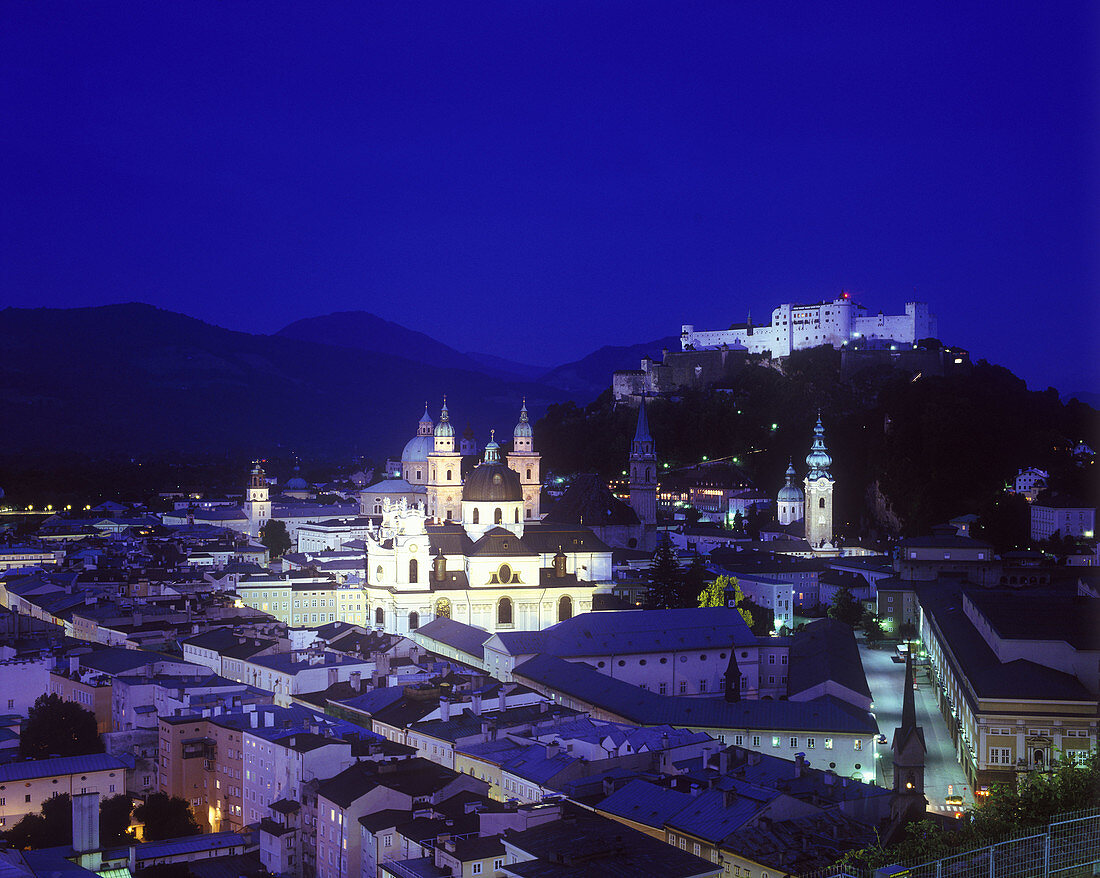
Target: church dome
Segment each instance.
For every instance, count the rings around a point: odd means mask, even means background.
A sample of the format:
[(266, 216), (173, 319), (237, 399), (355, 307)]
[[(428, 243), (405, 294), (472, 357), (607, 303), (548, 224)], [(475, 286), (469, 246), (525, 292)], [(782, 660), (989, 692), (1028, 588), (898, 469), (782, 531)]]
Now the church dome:
[(402, 463), (423, 462), (427, 462), (428, 454), (434, 449), (434, 443), (431, 435), (417, 435), (407, 442), (402, 452), (401, 459)]
[(484, 462), (477, 467), (466, 477), (462, 492), (462, 500), (473, 502), (522, 502), (524, 498), (519, 474), (501, 462), (499, 445), (493, 441), (486, 445)]
[(780, 503), (804, 503), (804, 494), (802, 490), (793, 484), (796, 473), (792, 463), (790, 463), (786, 472), (786, 484), (778, 491), (777, 500)]
[(308, 486), (305, 480), (300, 477), (295, 477), (288, 480), (285, 486), (286, 490), (292, 490), (299, 491), (308, 489)]

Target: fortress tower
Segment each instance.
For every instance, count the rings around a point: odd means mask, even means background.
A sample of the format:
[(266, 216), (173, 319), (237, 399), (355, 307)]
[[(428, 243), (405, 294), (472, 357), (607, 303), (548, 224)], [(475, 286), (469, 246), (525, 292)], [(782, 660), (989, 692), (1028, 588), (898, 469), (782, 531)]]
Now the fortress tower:
[(819, 414), (815, 428), (812, 448), (806, 459), (809, 470), (804, 482), (805, 512), (805, 537), (812, 549), (833, 548), (833, 494), (834, 480), (829, 471), (832, 461), (825, 446), (823, 425)]

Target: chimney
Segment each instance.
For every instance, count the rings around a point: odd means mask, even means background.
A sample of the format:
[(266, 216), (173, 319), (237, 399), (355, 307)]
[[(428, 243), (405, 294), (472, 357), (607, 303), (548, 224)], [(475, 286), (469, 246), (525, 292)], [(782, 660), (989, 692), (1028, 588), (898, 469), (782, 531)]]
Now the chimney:
[(75, 794), (71, 797), (72, 803), (72, 826), (73, 840), (72, 845), (75, 852), (82, 854), (97, 850), (100, 846), (99, 799), (99, 792), (82, 794)]
[(795, 778), (802, 777), (805, 771), (806, 763), (805, 752), (799, 752), (795, 754)]
[(361, 671), (355, 671), (350, 674), (349, 682), (353, 690), (357, 692), (361, 690)]
[(729, 789), (731, 790), (723, 790), (723, 807), (728, 808), (732, 806), (736, 800), (737, 795), (735, 790)]
[(250, 719), (250, 725), (253, 729), (258, 727), (258, 717), (256, 712), (252, 711), (249, 715)]
[(274, 717), (273, 712), (268, 711), (264, 713), (264, 727), (273, 727), (274, 723)]
[(728, 750), (722, 749), (719, 753), (719, 765), (718, 770), (720, 775), (724, 776), (728, 773), (729, 767), (729, 755)]
[(440, 710), (440, 719), (444, 722), (448, 722), (450, 718), (450, 709), (451, 703), (449, 698), (445, 696), (441, 697), (439, 702)]
[(478, 693), (473, 693), (471, 701), (471, 709), (474, 715), (480, 716), (482, 711), (482, 696)]
[(560, 741), (555, 740), (545, 744), (546, 758), (551, 759), (558, 755), (560, 748)]

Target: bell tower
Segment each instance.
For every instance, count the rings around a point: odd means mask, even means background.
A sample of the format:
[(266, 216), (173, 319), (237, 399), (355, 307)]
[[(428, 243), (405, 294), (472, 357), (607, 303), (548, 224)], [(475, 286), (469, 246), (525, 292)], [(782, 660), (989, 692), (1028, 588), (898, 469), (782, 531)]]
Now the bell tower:
[(512, 450), (507, 456), (507, 465), (519, 475), (523, 494), (524, 511), (523, 516), (525, 521), (539, 521), (541, 517), (540, 508), (541, 487), (540, 468), (541, 455), (535, 452), (533, 444), (533, 432), (524, 400), (520, 413), (520, 418), (514, 429)]
[(816, 550), (825, 547), (832, 548), (834, 539), (833, 524), (833, 494), (834, 480), (829, 470), (832, 460), (825, 446), (823, 425), (819, 414), (815, 428), (812, 448), (806, 459), (809, 470), (804, 481), (804, 505), (805, 537), (811, 548)]
[(428, 454), (427, 471), (427, 516), (442, 521), (460, 519), (462, 485), (461, 468), (461, 454), (455, 447), (455, 430), (450, 421), (448, 407), (444, 399), (439, 421), (434, 428), (434, 450)]
[(245, 513), (249, 523), (249, 536), (257, 537), (260, 531), (271, 518), (271, 502), (269, 498), (269, 488), (261, 461), (255, 460), (253, 464), (248, 486), (246, 490)]
[(891, 806), (892, 817), (896, 820), (908, 818), (919, 819), (923, 816), (927, 805), (924, 794), (924, 777), (926, 753), (926, 746), (922, 727), (916, 724), (915, 703), (913, 691), (914, 676), (911, 656), (907, 656), (903, 697), (901, 724), (895, 731), (891, 747), (893, 754), (894, 793)]
[(636, 431), (632, 442), (629, 463), (629, 503), (636, 513), (641, 524), (648, 529), (655, 529), (657, 518), (657, 463), (654, 442), (649, 429), (644, 394), (639, 409)]

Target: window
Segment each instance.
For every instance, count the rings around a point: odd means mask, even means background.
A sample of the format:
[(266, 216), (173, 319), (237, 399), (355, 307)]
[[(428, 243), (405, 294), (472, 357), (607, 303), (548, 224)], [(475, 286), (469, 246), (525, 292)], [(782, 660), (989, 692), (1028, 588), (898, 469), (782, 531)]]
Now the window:
[(815, 749), (816, 740), (814, 737), (808, 737), (807, 740), (807, 749)]
[[(513, 621), (513, 610), (512, 601), (507, 597), (502, 597), (498, 603), (497, 625), (511, 625)], [(502, 565), (501, 571), (507, 568), (507, 565)]]
[(409, 583), (418, 583), (418, 562), (415, 558), (409, 560)]
[(761, 743), (761, 738), (757, 734), (752, 737), (752, 747), (759, 747)]
[(481, 874), (482, 870), (482, 863), (478, 862), (472, 863), (472, 874)]
[(856, 751), (862, 751), (862, 739), (855, 739), (853, 742), (855, 752)]
[(774, 654), (770, 655), (769, 656), (769, 664), (773, 665), (776, 663), (775, 660), (776, 658)]
[(991, 747), (989, 750), (989, 763), (995, 765), (1007, 765), (1011, 764), (1011, 752), (1010, 748), (1001, 748)]
[(383, 607), (377, 607), (375, 613), (375, 623), (378, 625), (383, 625), (385, 618), (385, 613)]
[(475, 508), (472, 512), (472, 524), (479, 524), (479, 510)]
[(494, 511), (494, 524), (501, 524), (503, 519), (503, 514), (502, 509), (498, 507)]
[(699, 681), (699, 685), (698, 690), (701, 693), (705, 693), (707, 690), (707, 682), (705, 679)]
[(777, 748), (781, 746), (781, 737), (775, 734), (772, 738), (772, 744), (773, 748)]
[(386, 834), (383, 838), (383, 846), (388, 848), (392, 846), (393, 842), (393, 834)]
[(573, 613), (572, 600), (570, 596), (566, 595), (559, 600), (558, 611), (558, 621), (565, 621), (572, 618)]
[(419, 614), (415, 611), (410, 611), (408, 619), (408, 627), (410, 631), (417, 630), (419, 626)]
[(829, 749), (829, 750), (833, 749), (833, 739), (830, 737), (826, 737), (824, 740), (824, 745), (825, 749)]
[(683, 695), (687, 693), (687, 681), (681, 681), (679, 685), (679, 694)]
[(504, 858), (498, 858), (493, 861), (493, 870), (502, 870), (504, 863)]
[(744, 736), (742, 735), (734, 735), (734, 744), (737, 746), (743, 746)]
[(793, 749), (797, 749), (798, 745), (798, 737), (790, 737), (790, 747)]
[(661, 682), (659, 685), (659, 691), (658, 689), (660, 695), (667, 695), (667, 683)]

